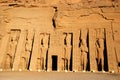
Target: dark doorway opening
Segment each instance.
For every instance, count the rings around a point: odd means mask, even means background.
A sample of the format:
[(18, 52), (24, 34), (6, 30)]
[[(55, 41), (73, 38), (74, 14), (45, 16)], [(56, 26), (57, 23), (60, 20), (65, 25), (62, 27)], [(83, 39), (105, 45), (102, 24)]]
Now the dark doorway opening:
[(120, 62), (118, 62), (118, 67), (120, 67)]
[(54, 55), (52, 57), (52, 70), (55, 71), (57, 70), (57, 68), (58, 56)]

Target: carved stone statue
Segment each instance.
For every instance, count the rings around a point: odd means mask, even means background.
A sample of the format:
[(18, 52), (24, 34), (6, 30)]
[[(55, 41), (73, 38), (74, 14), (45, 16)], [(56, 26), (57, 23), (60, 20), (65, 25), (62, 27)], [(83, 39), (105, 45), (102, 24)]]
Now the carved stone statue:
[(101, 68), (103, 72), (104, 70), (104, 29), (97, 29), (96, 32), (97, 32), (96, 37), (96, 41), (95, 46), (96, 44), (96, 53), (97, 65), (101, 65)]
[(20, 67), (22, 70), (27, 70), (29, 65), (29, 61), (32, 49), (33, 39), (34, 34), (33, 30), (27, 30), (26, 33), (26, 35), (27, 33), (26, 38), (24, 46), (24, 49), (21, 56)]
[(64, 54), (62, 59), (63, 61), (64, 66), (63, 64), (63, 70), (67, 70), (68, 66), (68, 60), (66, 56), (66, 48), (64, 48)]
[(49, 34), (45, 33), (41, 33), (40, 36), (40, 45), (39, 54), (41, 54), (37, 57), (39, 57), (37, 64), (37, 66), (38, 64), (41, 70), (46, 70), (46, 59), (48, 47), (49, 39)]
[(88, 50), (87, 44), (85, 39), (81, 39), (81, 43), (80, 47), (81, 53), (81, 60), (82, 70), (86, 71), (88, 59), (87, 60)]
[(5, 66), (7, 66), (7, 68), (12, 69), (12, 65), (14, 60), (14, 57), (16, 50), (18, 38), (18, 35), (16, 33), (12, 32), (11, 33), (10, 42), (9, 42), (7, 55), (6, 60)]
[(66, 34), (63, 34), (62, 37), (63, 42), (61, 43), (65, 43), (63, 45), (63, 52), (61, 56), (62, 56), (61, 59), (61, 70), (67, 70), (67, 65), (66, 60), (67, 60), (65, 56), (66, 54), (66, 48), (65, 50), (66, 44)]
[(80, 55), (79, 56), (79, 62), (80, 66), (78, 68), (81, 72), (81, 70), (86, 71), (87, 69), (88, 59), (87, 55), (88, 57), (88, 48), (87, 43), (88, 45), (87, 41), (88, 29), (81, 29), (80, 31), (79, 44)]
[(44, 63), (43, 62), (42, 52), (43, 42), (43, 37), (44, 37), (43, 33), (41, 33), (39, 39), (39, 43), (40, 43), (39, 47), (39, 51), (37, 57), (37, 61), (36, 66), (37, 70), (43, 70), (44, 69), (43, 66)]
[(34, 32), (32, 30), (28, 30), (26, 39), (25, 48), (25, 53), (26, 61), (27, 65), (26, 63), (27, 67), (28, 69), (28, 65), (31, 53), (32, 49), (33, 40)]
[[(64, 42), (65, 40), (64, 44), (65, 42), (65, 47), (64, 48), (65, 52), (64, 55), (65, 53), (64, 58), (64, 62), (65, 70), (70, 70), (70, 64), (71, 52), (72, 45), (71, 44), (72, 34), (65, 34), (66, 36)], [(66, 66), (67, 66), (67, 67), (66, 68)]]
[(97, 50), (97, 54), (96, 55), (98, 60), (98, 64), (97, 62), (98, 66), (100, 63), (102, 66), (102, 71), (104, 71), (104, 39), (100, 39), (102, 38), (98, 39), (97, 38), (96, 44)]

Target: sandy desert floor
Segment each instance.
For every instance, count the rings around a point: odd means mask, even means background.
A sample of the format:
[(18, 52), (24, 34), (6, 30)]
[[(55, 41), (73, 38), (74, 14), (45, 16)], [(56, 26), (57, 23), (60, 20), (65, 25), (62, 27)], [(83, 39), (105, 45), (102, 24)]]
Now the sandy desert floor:
[(120, 74), (112, 73), (95, 73), (85, 72), (87, 73), (79, 72), (0, 72), (0, 80), (120, 80)]

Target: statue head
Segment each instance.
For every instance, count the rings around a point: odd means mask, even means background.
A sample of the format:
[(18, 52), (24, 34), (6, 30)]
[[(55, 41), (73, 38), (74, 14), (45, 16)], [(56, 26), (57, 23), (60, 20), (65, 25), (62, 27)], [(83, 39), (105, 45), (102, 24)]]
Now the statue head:
[(11, 37), (11, 41), (16, 41), (17, 39), (16, 35), (12, 35)]
[(84, 45), (86, 45), (86, 40), (84, 39), (80, 39), (82, 40), (81, 44)]

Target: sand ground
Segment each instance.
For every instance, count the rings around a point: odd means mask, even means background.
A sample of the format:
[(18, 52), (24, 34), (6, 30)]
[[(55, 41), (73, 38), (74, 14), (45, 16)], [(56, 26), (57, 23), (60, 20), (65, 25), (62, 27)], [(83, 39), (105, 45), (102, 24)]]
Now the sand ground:
[(120, 74), (114, 73), (95, 73), (85, 72), (87, 73), (79, 72), (0, 72), (0, 80), (120, 80)]

